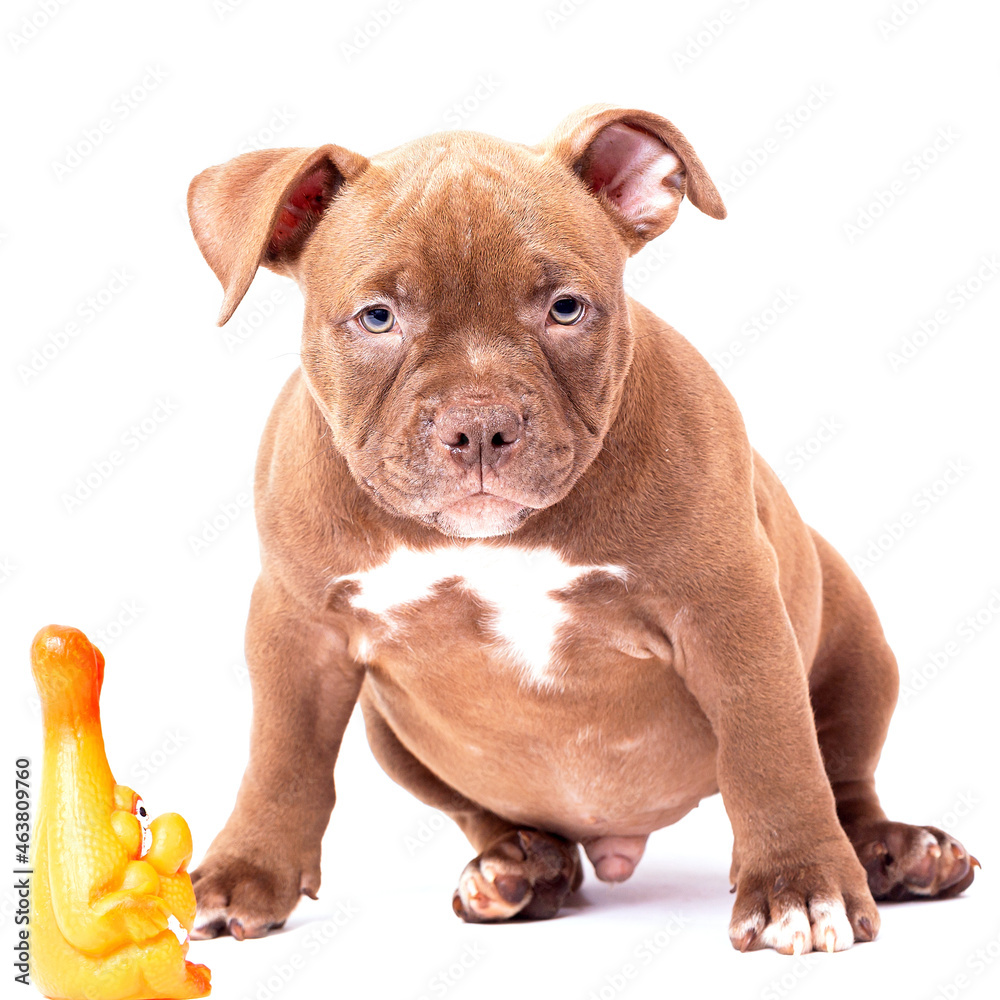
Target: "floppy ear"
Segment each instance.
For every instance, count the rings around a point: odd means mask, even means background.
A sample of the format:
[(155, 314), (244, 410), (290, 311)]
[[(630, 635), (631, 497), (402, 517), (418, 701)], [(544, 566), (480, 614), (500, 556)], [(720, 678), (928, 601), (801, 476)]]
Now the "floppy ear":
[(584, 107), (563, 121), (542, 144), (542, 151), (566, 165), (601, 203), (624, 238), (631, 254), (672, 225), (684, 194), (701, 211), (717, 219), (725, 218), (726, 210), (720, 196), (698, 156), (681, 132), (670, 122), (660, 116), (640, 110), (616, 108), (607, 104)]
[(191, 227), (202, 254), (222, 284), (225, 296), (218, 322), (220, 326), (229, 319), (249, 287), (260, 264), (280, 273), (288, 273), (309, 235), (343, 184), (359, 176), (369, 164), (366, 158), (331, 144), (314, 149), (291, 148), (254, 151), (202, 172), (189, 185), (187, 203)]

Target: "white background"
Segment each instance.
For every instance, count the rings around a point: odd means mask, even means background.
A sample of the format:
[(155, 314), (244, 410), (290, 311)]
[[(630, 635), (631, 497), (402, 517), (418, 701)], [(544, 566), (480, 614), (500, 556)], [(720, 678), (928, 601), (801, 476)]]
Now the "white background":
[[(724, 193), (731, 215), (720, 224), (684, 204), (676, 225), (632, 263), (633, 294), (686, 334), (717, 366), (741, 405), (753, 443), (783, 475), (802, 514), (854, 561), (895, 522), (864, 577), (899, 659), (904, 690), (878, 775), (884, 803), (894, 818), (946, 824), (985, 865), (964, 899), (884, 908), (878, 943), (808, 961), (732, 951), (727, 938), (730, 831), (718, 797), (656, 836), (631, 882), (611, 889), (590, 876), (577, 902), (551, 923), (473, 928), (454, 919), (449, 896), (471, 852), (458, 830), (391, 783), (373, 762), (355, 718), (337, 766), (338, 804), (325, 842), (322, 899), (301, 904), (284, 932), (259, 942), (195, 942), (190, 957), (213, 967), (216, 997), (449, 997), (872, 996), (996, 996), (1000, 950), (996, 711), (1000, 556), (997, 528), (997, 279), (966, 284), (999, 248), (996, 5), (983, 0), (880, 2), (635, 3), (607, 0), (494, 4), (397, 0), (381, 26), (371, 17), (388, 4), (188, 0), (161, 5), (75, 0), (46, 21), (41, 4), (16, 1), (2, 13), (4, 140), (0, 254), (4, 311), (0, 385), (3, 467), (0, 573), (7, 757), (40, 754), (40, 727), (26, 655), (32, 634), (47, 622), (78, 625), (101, 642), (109, 661), (102, 713), (115, 777), (138, 788), (153, 812), (180, 810), (195, 832), (196, 860), (227, 817), (246, 758), (250, 703), (242, 656), (242, 628), (258, 561), (252, 513), (239, 506), (269, 407), (297, 360), (301, 302), (294, 285), (263, 270), (228, 328), (214, 327), (222, 293), (191, 239), (182, 205), (192, 175), (253, 146), (338, 143), (368, 154), (454, 124), (533, 143), (578, 105), (602, 100), (657, 111), (684, 130)], [(76, 484), (117, 449), (125, 457), (83, 503), (66, 508)], [(945, 322), (900, 369), (889, 358), (941, 308)], [(782, 294), (795, 301), (754, 343), (742, 331)], [(74, 321), (77, 333), (30, 377), (22, 367)], [(216, 516), (224, 529), (197, 555), (191, 543)], [(5, 951), (14, 934), (10, 892), (0, 897)], [(87, 134), (105, 118), (111, 127), (87, 154)], [(346, 902), (355, 913), (335, 935), (332, 920)], [(352, 41), (367, 22), (372, 36), (362, 49)], [(940, 670), (929, 661), (953, 642)]]

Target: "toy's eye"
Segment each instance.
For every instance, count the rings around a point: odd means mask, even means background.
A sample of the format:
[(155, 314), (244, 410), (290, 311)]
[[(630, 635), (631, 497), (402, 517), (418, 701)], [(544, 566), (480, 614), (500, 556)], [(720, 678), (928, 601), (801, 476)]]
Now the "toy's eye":
[(364, 310), (359, 316), (359, 321), (364, 329), (373, 334), (382, 334), (391, 331), (395, 325), (395, 317), (391, 310), (384, 306), (379, 305)]
[(577, 298), (570, 296), (565, 296), (556, 300), (552, 305), (549, 311), (549, 318), (554, 322), (561, 325), (574, 325), (582, 318), (584, 311), (584, 304)]
[(137, 797), (134, 810), (135, 814), (139, 821), (142, 832), (142, 845), (140, 855), (141, 858), (146, 855), (150, 848), (152, 843), (152, 835), (150, 829), (150, 819), (142, 799)]

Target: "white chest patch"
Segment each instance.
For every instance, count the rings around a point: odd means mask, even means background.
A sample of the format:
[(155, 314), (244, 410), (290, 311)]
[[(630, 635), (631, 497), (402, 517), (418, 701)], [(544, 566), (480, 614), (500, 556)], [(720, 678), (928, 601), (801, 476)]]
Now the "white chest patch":
[(398, 548), (387, 561), (361, 573), (346, 577), (360, 583), (360, 592), (351, 598), (351, 605), (391, 619), (393, 609), (428, 598), (437, 584), (457, 578), (494, 610), (488, 625), (531, 682), (545, 687), (556, 682), (549, 669), (557, 629), (568, 619), (565, 604), (553, 593), (594, 572), (612, 575), (624, 581), (628, 577), (625, 567), (614, 565), (571, 565), (552, 550), (494, 546), (478, 543), (465, 546), (445, 546), (427, 551)]

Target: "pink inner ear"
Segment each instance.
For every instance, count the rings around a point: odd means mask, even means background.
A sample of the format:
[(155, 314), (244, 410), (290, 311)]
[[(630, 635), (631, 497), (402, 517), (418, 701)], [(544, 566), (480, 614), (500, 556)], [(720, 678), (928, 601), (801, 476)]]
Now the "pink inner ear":
[(619, 123), (606, 126), (596, 137), (589, 148), (583, 177), (595, 194), (602, 192), (633, 223), (675, 212), (680, 200), (680, 189), (685, 174), (677, 156), (659, 139), (649, 134)]
[(304, 176), (282, 204), (268, 247), (268, 256), (277, 258), (301, 242), (319, 219), (329, 203), (333, 193), (329, 166), (321, 164)]

